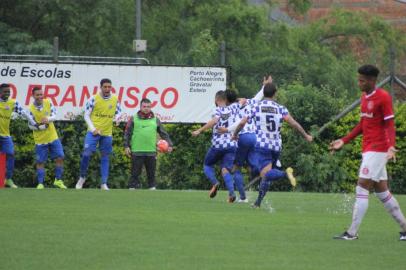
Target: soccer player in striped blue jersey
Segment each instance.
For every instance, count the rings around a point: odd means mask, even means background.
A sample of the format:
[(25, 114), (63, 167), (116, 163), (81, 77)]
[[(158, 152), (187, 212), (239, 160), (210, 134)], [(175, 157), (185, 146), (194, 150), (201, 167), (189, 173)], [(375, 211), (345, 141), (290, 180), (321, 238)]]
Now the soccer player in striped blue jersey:
[(216, 179), (214, 167), (216, 163), (221, 162), (221, 173), (225, 182), (225, 184), (229, 194), (228, 202), (233, 203), (236, 198), (234, 191), (234, 187), (233, 178), (231, 174), (237, 146), (237, 142), (232, 139), (232, 134), (229, 132), (223, 134), (216, 131), (220, 127), (228, 127), (234, 123), (238, 105), (226, 106), (226, 96), (225, 91), (217, 91), (215, 98), (216, 108), (215, 108), (212, 119), (200, 128), (192, 132), (192, 136), (197, 136), (202, 132), (213, 127), (212, 141), (212, 145), (209, 149), (205, 157), (204, 164), (204, 173), (210, 181), (212, 185), (209, 195), (210, 199), (216, 196), (219, 185), (219, 181)]
[(257, 139), (255, 149), (257, 157), (258, 171), (259, 169), (262, 180), (260, 184), (258, 197), (253, 207), (260, 207), (262, 201), (270, 187), (271, 182), (286, 177), (290, 180), (292, 186), (296, 186), (296, 180), (293, 175), (293, 168), (287, 168), (286, 172), (275, 168), (276, 163), (282, 149), (282, 140), (280, 130), (284, 120), (292, 127), (299, 131), (304, 138), (310, 143), (313, 139), (289, 113), (287, 109), (273, 100), (277, 90), (276, 86), (272, 83), (266, 83), (263, 88), (264, 100), (254, 102), (251, 112), (243, 118), (234, 133), (234, 136), (237, 137), (240, 131), (244, 126), (250, 117), (256, 123), (256, 135)]
[[(235, 185), (241, 197), (236, 202), (243, 203), (248, 203), (244, 188), (244, 179), (240, 169), (246, 164), (249, 166), (252, 178), (259, 174), (257, 170), (257, 164), (255, 151), (256, 139), (256, 127), (254, 122), (250, 117), (239, 134), (237, 141), (237, 149), (234, 164), (232, 171)], [(242, 118), (250, 111), (252, 106), (256, 101), (260, 101), (263, 97), (263, 86), (253, 99), (242, 99), (238, 100), (235, 91), (230, 90), (226, 90), (227, 101), (230, 106), (238, 104), (237, 111), (235, 123), (227, 128), (223, 127), (218, 129), (219, 132), (234, 132)], [(272, 77), (269, 75), (268, 77), (264, 77), (263, 84), (264, 85), (269, 82), (272, 82)]]

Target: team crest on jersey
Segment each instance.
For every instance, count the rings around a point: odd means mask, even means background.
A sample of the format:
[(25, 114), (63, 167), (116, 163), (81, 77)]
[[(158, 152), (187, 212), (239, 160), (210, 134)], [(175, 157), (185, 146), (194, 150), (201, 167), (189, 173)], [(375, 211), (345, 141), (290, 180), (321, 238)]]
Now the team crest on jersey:
[(230, 113), (226, 113), (228, 114), (221, 114), (221, 118), (222, 120), (226, 120), (230, 117)]
[(369, 169), (366, 167), (365, 166), (362, 170), (362, 174), (367, 175), (369, 174)]
[(374, 102), (373, 101), (369, 101), (367, 104), (367, 106), (368, 110), (372, 110), (374, 106)]
[(49, 115), (49, 113), (47, 112), (45, 112), (45, 115)]
[(112, 109), (112, 105), (110, 103), (109, 108), (110, 109)]
[(5, 107), (5, 110), (10, 110), (10, 108), (7, 104)]

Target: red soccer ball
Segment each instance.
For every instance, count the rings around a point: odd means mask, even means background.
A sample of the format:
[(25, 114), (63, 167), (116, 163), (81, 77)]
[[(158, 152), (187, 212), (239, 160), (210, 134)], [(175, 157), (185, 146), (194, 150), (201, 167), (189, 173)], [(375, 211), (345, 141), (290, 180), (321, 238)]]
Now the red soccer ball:
[(169, 145), (167, 141), (165, 140), (159, 140), (157, 143), (157, 147), (158, 151), (163, 153), (168, 152)]

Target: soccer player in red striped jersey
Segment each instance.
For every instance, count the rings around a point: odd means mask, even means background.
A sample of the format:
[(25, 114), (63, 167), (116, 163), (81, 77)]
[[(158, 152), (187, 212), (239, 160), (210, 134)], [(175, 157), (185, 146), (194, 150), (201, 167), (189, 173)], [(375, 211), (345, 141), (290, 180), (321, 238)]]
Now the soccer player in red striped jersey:
[(352, 240), (358, 239), (358, 229), (367, 210), (369, 191), (374, 190), (376, 195), (381, 201), (386, 209), (401, 227), (400, 240), (406, 240), (406, 220), (396, 199), (393, 197), (388, 188), (388, 180), (386, 168), (387, 160), (394, 159), (397, 151), (395, 147), (395, 134), (394, 115), (391, 97), (385, 90), (376, 87), (376, 81), (379, 74), (379, 69), (371, 65), (363, 65), (358, 70), (358, 84), (362, 92), (361, 101), (361, 117), (360, 121), (352, 131), (346, 136), (338, 140), (332, 142), (330, 146), (331, 150), (337, 150), (362, 133), (362, 162), (360, 167), (358, 183), (356, 189), (356, 199), (353, 210), (352, 225), (342, 234), (335, 237), (335, 239)]

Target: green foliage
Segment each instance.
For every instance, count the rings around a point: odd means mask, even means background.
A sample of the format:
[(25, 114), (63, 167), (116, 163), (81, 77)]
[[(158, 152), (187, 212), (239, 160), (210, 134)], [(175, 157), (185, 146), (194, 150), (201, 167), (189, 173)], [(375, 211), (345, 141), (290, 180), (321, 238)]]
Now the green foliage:
[(50, 55), (52, 52), (52, 46), (47, 42), (43, 40), (36, 40), (28, 33), (22, 32), (5, 24), (0, 21), (0, 32), (3, 38), (0, 39), (0, 54), (39, 54)]
[(170, 135), (175, 147), (174, 151), (169, 154), (163, 154), (159, 155), (158, 162), (159, 164), (158, 173), (160, 181), (159, 187), (179, 189), (205, 189), (210, 186), (208, 181), (203, 173), (203, 165), (204, 157), (208, 148), (210, 147), (210, 132), (206, 132), (197, 137), (191, 138), (191, 131), (197, 129), (198, 125), (166, 125), (167, 130)]
[[(107, 0), (87, 0), (81, 1), (59, 0), (50, 0), (46, 1), (38, 0), (34, 1), (12, 0), (3, 0), (0, 9), (1, 18), (3, 22), (18, 29), (22, 32), (26, 32), (33, 36), (35, 40), (45, 40), (51, 43), (54, 36), (59, 36), (61, 49), (69, 52), (74, 55), (121, 56), (129, 56), (132, 52), (132, 42), (134, 35), (135, 24), (134, 15), (135, 6), (134, 1), (126, 0), (109, 1)], [(28, 46), (22, 42), (21, 45)]]
[(293, 7), (294, 10), (299, 13), (302, 14), (306, 13), (311, 7), (312, 5), (312, 1), (310, 0), (288, 0), (288, 2), (289, 6)]

